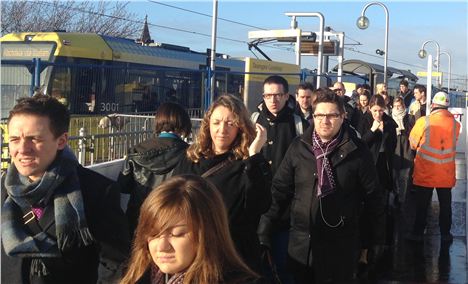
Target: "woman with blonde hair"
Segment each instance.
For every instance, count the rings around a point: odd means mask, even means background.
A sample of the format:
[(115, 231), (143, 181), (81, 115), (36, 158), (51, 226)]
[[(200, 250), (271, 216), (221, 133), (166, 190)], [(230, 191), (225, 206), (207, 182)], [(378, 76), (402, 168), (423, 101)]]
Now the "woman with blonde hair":
[(267, 139), (265, 129), (259, 124), (254, 125), (250, 120), (247, 109), (241, 100), (231, 95), (222, 95), (210, 106), (203, 119), (195, 142), (187, 149), (187, 155), (174, 170), (174, 174), (190, 173), (205, 177), (214, 184), (222, 195), (228, 214), (231, 236), (241, 257), (254, 271), (260, 271), (260, 246), (256, 232), (260, 216), (268, 210), (271, 202), (270, 186), (271, 182), (271, 171), (269, 165), (260, 152)]
[(170, 178), (162, 183), (148, 195), (141, 207), (140, 217), (136, 230), (129, 266), (120, 284), (147, 283), (156, 284), (221, 283), (225, 284), (258, 283), (259, 277), (242, 262), (235, 249), (228, 230), (228, 222), (226, 212), (222, 199), (214, 186), (202, 178), (194, 175), (183, 175)]

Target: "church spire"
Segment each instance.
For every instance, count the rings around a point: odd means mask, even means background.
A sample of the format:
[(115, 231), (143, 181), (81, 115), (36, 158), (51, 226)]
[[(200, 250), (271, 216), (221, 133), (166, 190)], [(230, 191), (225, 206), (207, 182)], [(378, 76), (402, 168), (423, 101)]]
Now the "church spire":
[(145, 17), (144, 27), (140, 39), (137, 41), (143, 45), (149, 45), (150, 43), (154, 43), (154, 42), (151, 38), (149, 31), (147, 20), (147, 14)]

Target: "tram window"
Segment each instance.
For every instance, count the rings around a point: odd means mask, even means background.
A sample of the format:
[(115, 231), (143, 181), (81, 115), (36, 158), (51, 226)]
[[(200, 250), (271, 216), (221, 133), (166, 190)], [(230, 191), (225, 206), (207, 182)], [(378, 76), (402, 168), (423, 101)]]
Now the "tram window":
[(31, 76), (27, 68), (23, 66), (9, 66), (6, 65), (2, 66), (1, 87), (1, 118), (7, 118), (10, 111), (16, 103), (17, 99), (21, 97), (26, 97), (30, 95)]
[(62, 67), (54, 67), (50, 80), (50, 86), (48, 89), (49, 94), (54, 97), (62, 103), (68, 107), (70, 103), (71, 83), (71, 72), (70, 68)]

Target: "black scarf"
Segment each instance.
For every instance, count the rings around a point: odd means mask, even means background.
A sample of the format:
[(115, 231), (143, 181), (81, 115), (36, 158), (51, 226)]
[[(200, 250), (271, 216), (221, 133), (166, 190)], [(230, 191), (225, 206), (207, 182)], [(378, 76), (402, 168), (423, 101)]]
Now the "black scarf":
[(329, 155), (336, 147), (342, 139), (341, 130), (338, 135), (331, 140), (323, 143), (316, 131), (314, 129), (312, 136), (312, 149), (316, 159), (318, 179), (317, 197), (324, 197), (332, 193), (336, 190), (336, 186), (332, 166), (329, 160)]
[[(85, 215), (82, 195), (76, 170), (77, 166), (76, 161), (63, 158), (59, 156), (48, 169), (39, 181), (30, 183), (27, 178), (19, 174), (14, 164), (10, 165), (5, 178), (5, 187), (8, 195), (2, 208), (1, 222), (2, 226), (2, 242), (7, 255), (12, 256), (33, 258), (31, 273), (35, 275), (48, 275), (47, 266), (39, 259), (60, 257), (62, 251), (66, 251), (73, 247), (80, 246), (87, 246), (93, 243), (94, 239), (88, 228)], [(51, 237), (45, 232), (41, 232), (35, 235), (29, 235), (24, 229), (23, 213), (31, 210), (33, 206), (45, 208), (48, 204), (49, 200), (54, 202), (54, 214), (57, 240)]]

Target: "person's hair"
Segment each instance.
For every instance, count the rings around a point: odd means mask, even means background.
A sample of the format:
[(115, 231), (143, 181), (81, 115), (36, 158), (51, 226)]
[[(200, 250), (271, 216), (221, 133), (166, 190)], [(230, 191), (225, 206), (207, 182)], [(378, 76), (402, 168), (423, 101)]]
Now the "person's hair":
[(384, 97), (381, 95), (377, 94), (373, 96), (372, 96), (369, 102), (369, 108), (371, 108), (375, 105), (379, 106), (380, 107), (385, 109), (386, 107), (386, 105)]
[(196, 249), (196, 255), (192, 263), (186, 271), (184, 283), (219, 283), (223, 281), (223, 273), (229, 271), (236, 271), (248, 278), (253, 278), (257, 275), (250, 270), (237, 253), (229, 231), (227, 212), (220, 194), (213, 184), (196, 175), (181, 175), (170, 178), (162, 183), (150, 193), (141, 206), (138, 225), (136, 229), (129, 265), (121, 284), (136, 283), (153, 264), (152, 258), (148, 248), (148, 240), (160, 235), (175, 225), (182, 219), (186, 221), (193, 238)]
[(322, 103), (331, 103), (336, 105), (341, 115), (345, 113), (345, 109), (344, 102), (342, 97), (338, 95), (333, 91), (328, 88), (319, 88), (312, 93), (317, 96), (312, 106), (314, 112), (317, 105), (317, 104)]
[(408, 83), (409, 84), (407, 80), (404, 79), (400, 81), (399, 85), (403, 85), (407, 87), (408, 87)]
[(424, 93), (425, 96), (426, 93), (426, 88), (425, 86), (420, 84), (416, 84), (413, 89), (418, 89), (419, 92)]
[(173, 132), (185, 137), (187, 137), (190, 135), (192, 126), (191, 123), (190, 118), (185, 109), (179, 104), (170, 102), (166, 102), (159, 106), (156, 113), (155, 118), (155, 133), (159, 134), (164, 131), (165, 132)]
[(287, 81), (284, 77), (277, 75), (273, 75), (266, 78), (263, 83), (263, 86), (267, 84), (279, 84), (283, 86), (283, 90), (286, 95), (289, 91), (289, 85)]
[(370, 96), (369, 92), (366, 89), (363, 94), (359, 95), (359, 97), (357, 99), (357, 104), (360, 109), (362, 106), (360, 102), (360, 96), (364, 96), (366, 97), (368, 101), (368, 105), (366, 106), (369, 106)]
[(398, 96), (394, 98), (393, 103), (394, 104), (398, 102), (402, 105), (403, 108), (406, 108), (403, 97), (399, 96)]
[(222, 95), (213, 103), (205, 114), (200, 126), (195, 142), (187, 149), (187, 156), (191, 161), (198, 162), (201, 157), (210, 158), (214, 156), (213, 143), (210, 133), (210, 119), (213, 112), (217, 107), (221, 106), (226, 108), (232, 112), (234, 117), (234, 123), (239, 129), (236, 137), (230, 147), (235, 159), (247, 159), (249, 156), (248, 148), (255, 137), (255, 128), (253, 123), (251, 122), (248, 111), (242, 101), (236, 97), (231, 95)]
[(384, 83), (380, 83), (376, 85), (376, 92), (379, 93), (383, 91), (386, 86)]
[(304, 83), (299, 84), (296, 89), (296, 94), (297, 94), (299, 90), (308, 90), (313, 91), (315, 89), (312, 83), (308, 82), (304, 82)]
[(14, 116), (21, 115), (31, 115), (43, 117), (47, 117), (49, 119), (50, 129), (56, 139), (64, 133), (68, 132), (70, 120), (70, 115), (66, 106), (61, 103), (56, 99), (47, 95), (38, 94), (31, 97), (18, 98), (17, 103), (9, 113), (8, 124)]

